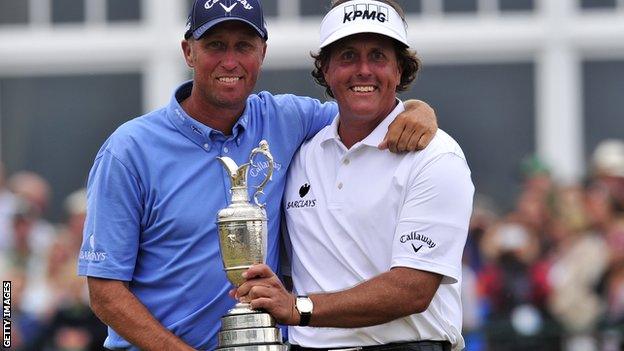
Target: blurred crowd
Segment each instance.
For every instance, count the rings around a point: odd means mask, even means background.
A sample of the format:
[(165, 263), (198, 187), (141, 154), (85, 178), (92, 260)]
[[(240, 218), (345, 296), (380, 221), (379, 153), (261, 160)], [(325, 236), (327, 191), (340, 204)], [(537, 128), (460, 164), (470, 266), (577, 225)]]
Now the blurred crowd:
[[(477, 195), (464, 257), (463, 299), (464, 307), (464, 331), (469, 351), (511, 350), (614, 351), (624, 349), (624, 141), (606, 140), (597, 147), (592, 157), (589, 175), (583, 184), (556, 184), (547, 166), (534, 157), (523, 161), (523, 185), (512, 211), (503, 212), (484, 196)], [(82, 232), (86, 209), (85, 189), (78, 190), (67, 197), (64, 203), (65, 216), (61, 224), (53, 224), (44, 219), (52, 191), (48, 182), (38, 174), (24, 171), (15, 173), (6, 178), (0, 163), (0, 277), (12, 281), (12, 350), (101, 350), (107, 328), (90, 312), (85, 279), (76, 275), (76, 260), (82, 240)]]
[(477, 196), (464, 257), (464, 326), (470, 350), (516, 350), (615, 351), (624, 350), (624, 142), (617, 140), (607, 140), (598, 145), (592, 156), (589, 175), (583, 184), (565, 185), (554, 182), (547, 166), (535, 158), (529, 158), (523, 162), (523, 188), (510, 212), (502, 213), (486, 199)]
[(64, 202), (65, 217), (62, 224), (52, 224), (44, 218), (50, 201), (51, 189), (49, 183), (37, 173), (23, 171), (15, 173), (7, 179), (0, 163), (0, 275), (3, 281), (11, 281), (11, 350), (54, 351), (74, 351), (101, 350), (106, 334), (106, 328), (89, 309), (85, 278), (77, 276), (76, 260), (82, 240), (82, 232), (86, 209), (86, 192), (80, 189), (68, 196)]

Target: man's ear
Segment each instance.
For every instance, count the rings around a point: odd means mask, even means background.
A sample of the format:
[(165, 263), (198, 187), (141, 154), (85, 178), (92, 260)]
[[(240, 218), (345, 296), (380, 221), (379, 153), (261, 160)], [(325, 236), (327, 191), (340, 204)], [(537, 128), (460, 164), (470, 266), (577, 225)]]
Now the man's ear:
[(193, 56), (192, 49), (192, 43), (188, 40), (184, 39), (186, 40), (182, 40), (181, 45), (181, 46), (186, 63), (189, 68), (194, 68)]

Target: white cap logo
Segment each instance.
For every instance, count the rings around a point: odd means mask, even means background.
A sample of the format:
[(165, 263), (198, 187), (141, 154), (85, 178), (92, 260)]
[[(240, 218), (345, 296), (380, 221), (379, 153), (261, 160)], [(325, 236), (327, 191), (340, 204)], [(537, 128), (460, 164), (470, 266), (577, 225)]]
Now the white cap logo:
[(345, 23), (360, 19), (365, 20), (374, 20), (378, 21), (382, 23), (388, 21), (389, 17), (388, 15), (389, 11), (388, 7), (380, 5), (372, 4), (358, 4), (354, 6), (352, 5), (344, 7), (344, 14), (343, 23)]
[(238, 3), (235, 3), (228, 7), (227, 7), (221, 3), (220, 4), (222, 7), (226, 12), (226, 13), (230, 13)]
[(217, 2), (218, 4), (220, 0), (209, 0), (208, 2), (207, 0), (204, 6), (205, 9), (209, 9), (213, 7)]
[(383, 35), (396, 40), (408, 47), (406, 25), (397, 11), (390, 6), (385, 6), (374, 0), (353, 0), (341, 4), (332, 9), (324, 18), (321, 24), (320, 33), (321, 40), (320, 49), (345, 37), (360, 33), (374, 33)]
[(204, 5), (205, 10), (206, 9), (211, 9), (212, 7), (218, 3), (222, 6), (226, 13), (230, 13), (235, 6), (236, 4), (241, 3), (244, 9), (249, 10), (253, 9), (253, 6), (250, 5), (247, 0), (236, 0), (236, 2), (232, 5), (228, 7), (220, 3), (220, 0), (208, 0)]

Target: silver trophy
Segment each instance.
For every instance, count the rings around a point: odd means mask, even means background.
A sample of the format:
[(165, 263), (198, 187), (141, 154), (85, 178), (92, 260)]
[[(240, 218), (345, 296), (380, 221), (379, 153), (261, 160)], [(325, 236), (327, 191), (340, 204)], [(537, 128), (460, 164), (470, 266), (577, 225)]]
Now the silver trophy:
[[(220, 210), (217, 215), (221, 255), (228, 280), (238, 288), (244, 281), (241, 274), (254, 264), (265, 263), (267, 247), (267, 217), (264, 205), (258, 202), (258, 196), (263, 193), (263, 189), (272, 176), (274, 165), (267, 141), (262, 140), (257, 148), (253, 149), (250, 155), (249, 162), (239, 166), (229, 157), (219, 157), (231, 179), (231, 204), (227, 207)], [(238, 303), (221, 318), (222, 325), (219, 334), (219, 342), (218, 351), (278, 351), (287, 350), (287, 346), (283, 344), (280, 330), (275, 327), (276, 323), (274, 318), (270, 314), (260, 311), (253, 310), (248, 303)], [(249, 202), (247, 183), (247, 171), (251, 167), (260, 165), (254, 163), (254, 159), (259, 153), (268, 159), (267, 175), (254, 193), (254, 204)]]

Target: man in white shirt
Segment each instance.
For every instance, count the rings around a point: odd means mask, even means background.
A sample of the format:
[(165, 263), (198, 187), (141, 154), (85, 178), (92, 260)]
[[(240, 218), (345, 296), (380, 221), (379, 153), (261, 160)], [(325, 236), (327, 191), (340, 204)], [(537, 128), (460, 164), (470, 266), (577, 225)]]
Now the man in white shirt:
[(461, 260), (471, 213), (474, 189), (464, 154), (458, 144), (441, 129), (424, 151), (398, 155), (377, 149), (387, 127), (404, 108), (396, 93), (406, 89), (416, 76), (420, 63), (415, 54), (408, 49), (406, 27), (401, 7), (392, 0), (347, 0), (337, 2), (321, 23), (321, 50), (316, 56), (314, 77), (338, 103), (339, 114), (331, 125), (324, 128), (311, 140), (303, 145), (291, 164), (283, 202), (292, 250), (292, 274), (295, 294), (288, 292), (266, 265), (253, 266), (244, 275), (249, 280), (235, 292), (235, 296), (250, 302), (253, 308), (266, 310), (280, 322), (289, 325), (289, 339), (293, 350), (367, 349), (375, 350), (423, 350), (432, 351), (461, 350), (464, 346), (461, 330)]

